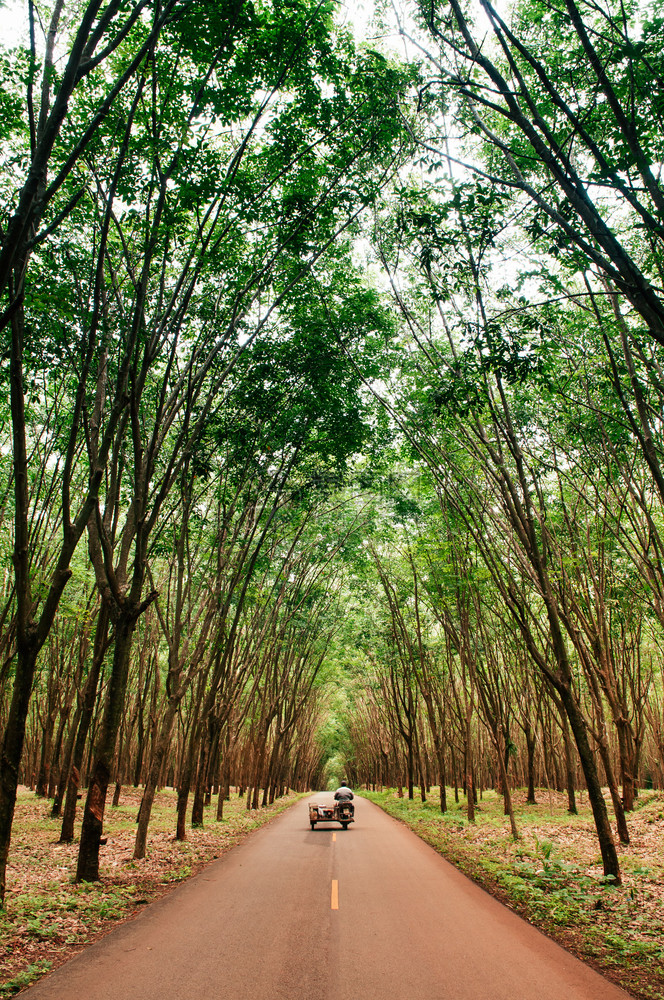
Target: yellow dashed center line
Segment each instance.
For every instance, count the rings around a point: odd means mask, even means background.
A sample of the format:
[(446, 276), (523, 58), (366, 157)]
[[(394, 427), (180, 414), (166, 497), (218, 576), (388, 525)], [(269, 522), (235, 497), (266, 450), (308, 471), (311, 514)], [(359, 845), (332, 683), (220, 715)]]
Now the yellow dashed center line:
[(336, 833), (333, 833), (333, 837), (332, 838), (333, 842), (336, 842)]
[(339, 910), (338, 887), (338, 880), (332, 880), (331, 887), (331, 910)]

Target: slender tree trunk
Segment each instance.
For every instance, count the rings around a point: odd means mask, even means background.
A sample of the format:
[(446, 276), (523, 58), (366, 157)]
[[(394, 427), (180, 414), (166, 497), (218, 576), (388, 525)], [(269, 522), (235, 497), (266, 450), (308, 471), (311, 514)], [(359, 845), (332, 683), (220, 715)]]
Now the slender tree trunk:
[(116, 809), (119, 805), (122, 787), (123, 769), (123, 756), (125, 737), (125, 725), (122, 723), (119, 733), (119, 744), (117, 748), (115, 767), (115, 773), (116, 777), (113, 797), (112, 802), (112, 807)]
[(72, 764), (73, 752), (82, 712), (82, 708), (80, 704), (76, 709), (66, 743), (58, 780), (55, 792), (51, 814), (52, 818), (59, 818)]
[(25, 736), (25, 728), (37, 657), (37, 652), (33, 644), (29, 644), (17, 651), (17, 661), (13, 694), (3, 739), (0, 761), (0, 905), (4, 904), (6, 881), (6, 872), (18, 786), (18, 776)]
[(466, 773), (466, 788), (467, 810), (467, 818), (469, 823), (475, 823), (475, 794), (472, 770), (472, 768), (468, 766)]
[(445, 759), (444, 749), (438, 752), (440, 792), (440, 809), (441, 813), (445, 813), (447, 809), (446, 778)]
[(196, 780), (194, 788), (194, 798), (192, 807), (191, 824), (192, 828), (204, 827), (204, 798), (207, 780), (207, 769), (209, 757), (209, 733), (205, 733), (200, 746), (198, 767)]
[(604, 768), (615, 814), (619, 839), (623, 845), (629, 845), (630, 841), (629, 832), (627, 825), (625, 813), (617, 782), (614, 775), (610, 757), (610, 752), (606, 741), (603, 737), (599, 743), (599, 752)]
[(410, 801), (414, 800), (414, 772), (413, 749), (413, 741), (412, 730), (410, 730), (407, 745), (407, 770), (408, 798)]
[(475, 790), (473, 777), (472, 756), (471, 713), (468, 712), (466, 718), (466, 730), (465, 775), (467, 806), (467, 817), (469, 823), (475, 823)]
[(416, 749), (417, 761), (421, 802), (425, 803), (427, 798), (426, 793), (426, 782), (422, 758), (422, 752), (418, 742)]
[(498, 752), (497, 756), (503, 790), (504, 804), (505, 815), (509, 816), (512, 837), (516, 842), (520, 837), (516, 822), (512, 800), (509, 780), (504, 755), (501, 751), (501, 742), (499, 733), (495, 733), (494, 736)]
[(269, 724), (266, 719), (263, 728), (258, 737), (259, 743), (254, 756), (255, 764), (253, 771), (253, 790), (251, 798), (253, 809), (258, 809), (261, 783), (264, 779), (264, 771), (267, 752), (267, 747)]
[(161, 724), (158, 738), (150, 765), (142, 799), (138, 820), (133, 858), (137, 860), (144, 859), (146, 852), (147, 836), (151, 813), (163, 763), (170, 745), (174, 721), (177, 713), (179, 701), (171, 701), (167, 706)]
[(536, 746), (536, 734), (529, 729), (525, 733), (527, 752), (527, 781), (528, 789), (526, 803), (536, 805), (534, 765)]
[(227, 733), (222, 752), (221, 769), (221, 776), (216, 817), (217, 821), (223, 821), (224, 803), (229, 794), (230, 778), (230, 757), (229, 753), (230, 743), (230, 733)]
[(186, 840), (186, 815), (193, 776), (197, 737), (197, 724), (193, 720), (185, 762), (182, 768), (178, 785), (177, 806), (176, 840), (181, 841)]
[(108, 640), (109, 616), (107, 605), (101, 604), (96, 624), (93, 657), (83, 695), (79, 722), (67, 784), (67, 789), (60, 838), (60, 843), (69, 843), (73, 840), (76, 809), (81, 770), (97, 697), (97, 691)]
[(47, 796), (54, 799), (56, 794), (61, 768), (61, 759), (62, 747), (67, 720), (71, 711), (71, 698), (63, 708), (54, 743)]
[(42, 732), (42, 736), (40, 757), (35, 790), (36, 797), (46, 797), (49, 783), (52, 752), (52, 735), (50, 705), (46, 707), (45, 720)]
[(613, 879), (616, 884), (620, 884), (620, 868), (616, 849), (594, 757), (589, 741), (585, 721), (572, 691), (562, 684), (558, 690), (564, 705), (577, 748), (588, 791), (589, 799), (595, 822), (604, 870), (604, 875)]
[[(12, 424), (14, 486), (14, 551), (13, 556), (17, 610), (15, 671), (13, 691), (0, 752), (0, 905), (4, 905), (6, 886), (6, 872), (17, 793), (19, 772), (24, 743), (26, 722), (39, 649), (39, 641), (32, 618), (31, 603), (29, 517), (28, 478), (23, 363), (24, 319), (22, 303), (18, 305), (11, 318), (10, 389)], [(4, 280), (9, 279), (9, 269)]]
[(118, 733), (124, 708), (130, 661), (132, 642), (136, 621), (135, 615), (126, 612), (120, 615), (115, 625), (115, 640), (112, 670), (104, 715), (97, 740), (96, 753), (89, 784), (81, 832), (76, 878), (76, 882), (90, 882), (99, 880), (99, 853), (106, 799)]
[(566, 783), (568, 798), (568, 814), (575, 815), (578, 813), (576, 802), (575, 786), (576, 782), (576, 778), (573, 753), (569, 732), (569, 727), (565, 713), (563, 711), (562, 716), (562, 730), (565, 755)]
[(629, 812), (633, 810), (635, 797), (636, 754), (633, 747), (633, 743), (629, 729), (629, 724), (623, 720), (615, 719), (619, 748), (620, 758), (621, 780), (623, 792), (622, 797), (624, 812)]
[(280, 746), (279, 739), (277, 738), (268, 761), (261, 804), (261, 808), (266, 808), (269, 802), (274, 800), (275, 791), (274, 786), (276, 785), (279, 761)]

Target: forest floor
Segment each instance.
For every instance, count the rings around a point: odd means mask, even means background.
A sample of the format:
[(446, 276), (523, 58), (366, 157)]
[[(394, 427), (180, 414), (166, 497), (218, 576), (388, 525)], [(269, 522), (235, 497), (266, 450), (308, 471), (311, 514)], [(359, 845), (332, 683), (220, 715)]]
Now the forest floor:
[(513, 841), (508, 818), (503, 815), (503, 799), (493, 791), (485, 792), (478, 804), (475, 824), (467, 823), (465, 800), (455, 803), (453, 793), (448, 796), (448, 811), (441, 815), (438, 789), (432, 789), (428, 801), (400, 799), (394, 790), (361, 793), (403, 822), (464, 873), (555, 940), (636, 997), (646, 1000), (664, 1000), (664, 794), (641, 790), (635, 811), (627, 816), (631, 842), (628, 847), (619, 847), (622, 886), (605, 883), (591, 811), (586, 796), (579, 797), (577, 817), (567, 814), (567, 796), (539, 788), (536, 805), (527, 805), (525, 789), (514, 792), (515, 814), (521, 839)]
[(141, 789), (124, 788), (119, 806), (106, 809), (104, 834), (108, 838), (100, 854), (101, 883), (73, 884), (79, 843), (58, 844), (61, 820), (50, 818), (50, 800), (36, 798), (28, 789), (19, 790), (7, 876), (6, 908), (0, 911), (0, 998), (10, 997), (113, 928), (117, 922), (135, 915), (145, 904), (150, 903), (240, 842), (252, 830), (265, 824), (301, 796), (290, 794), (265, 809), (247, 811), (244, 799), (234, 796), (225, 804), (223, 821), (217, 822), (207, 814), (205, 828), (188, 829), (186, 842), (174, 841), (176, 793), (167, 789), (157, 794), (150, 823), (147, 858), (139, 862), (132, 859), (135, 834), (135, 821), (141, 797)]

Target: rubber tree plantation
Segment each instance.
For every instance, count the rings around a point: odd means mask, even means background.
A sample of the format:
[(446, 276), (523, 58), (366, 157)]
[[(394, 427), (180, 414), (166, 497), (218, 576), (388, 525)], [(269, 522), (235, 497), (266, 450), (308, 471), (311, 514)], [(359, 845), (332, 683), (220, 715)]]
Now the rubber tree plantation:
[(522, 837), (516, 797), (535, 807), (546, 789), (562, 792), (571, 823), (585, 797), (596, 836), (601, 886), (619, 891), (641, 793), (664, 788), (664, 358), (663, 17), (653, 3), (582, 5), (573, 0), (378, 4), (367, 32), (329, 0), (95, 2), (76, 7), (17, 5), (17, 43), (0, 48), (0, 375), (6, 390), (0, 403), (0, 900), (4, 903), (18, 788), (27, 785), (61, 823), (61, 842), (78, 841), (77, 882), (103, 882), (104, 817), (129, 784), (141, 791), (133, 860), (148, 856), (154, 799), (164, 786), (177, 791), (172, 835), (185, 840), (191, 828), (222, 822), (231, 795), (258, 811), (285, 794), (325, 788), (344, 778), (367, 791), (390, 789), (405, 803), (435, 795), (437, 824), (460, 801), (471, 826), (485, 791), (498, 791), (512, 842)]

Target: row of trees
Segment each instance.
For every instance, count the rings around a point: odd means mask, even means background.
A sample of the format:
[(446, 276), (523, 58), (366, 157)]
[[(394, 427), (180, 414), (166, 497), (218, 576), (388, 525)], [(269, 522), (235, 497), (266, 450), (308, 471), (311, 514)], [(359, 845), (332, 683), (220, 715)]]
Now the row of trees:
[[(401, 553), (396, 539), (374, 556), (386, 603), (371, 625), (381, 644), (367, 648), (371, 680), (358, 699), (350, 733), (356, 781), (407, 787), (412, 798), (414, 786), (440, 785), (441, 809), (446, 810), (446, 784), (466, 789), (471, 819), (477, 785), (499, 787), (516, 837), (510, 790), (516, 784), (527, 788), (527, 801), (534, 802), (536, 785), (567, 791), (570, 812), (576, 812), (575, 791), (587, 786), (562, 702), (546, 673), (539, 671), (527, 645), (519, 635), (477, 551), (458, 536), (442, 548), (435, 533), (413, 539)], [(606, 623), (612, 668), (590, 658), (574, 657), (574, 685), (595, 755), (602, 784), (609, 787), (621, 842), (630, 843), (626, 814), (633, 808), (639, 785), (664, 786), (664, 756), (662, 752), (662, 680), (659, 656), (643, 661), (643, 653), (659, 654), (660, 630), (644, 628), (643, 611), (624, 615), (614, 609)], [(539, 607), (539, 624), (550, 670), (555, 664)], [(450, 526), (429, 514), (441, 533)], [(530, 591), (526, 599), (537, 609), (536, 596)], [(531, 589), (522, 579), (524, 592)]]
[[(315, 564), (312, 518), (367, 433), (356, 377), (329, 335), (326, 316), (332, 312), (347, 342), (366, 341), (382, 323), (375, 297), (361, 289), (350, 256), (350, 237), (359, 216), (400, 164), (408, 141), (397, 103), (408, 76), (371, 54), (357, 52), (350, 36), (335, 27), (333, 3), (300, 0), (291, 3), (90, 0), (68, 21), (59, 2), (46, 25), (27, 4), (27, 44), (3, 55), (0, 287), (3, 368), (8, 400), (3, 415), (3, 545), (8, 559), (2, 617), (3, 731), (0, 774), (0, 900), (4, 897), (6, 867), (27, 722), (37, 685), (44, 768), (65, 764), (58, 791), (62, 799), (69, 766), (71, 796), (85, 760), (88, 787), (76, 877), (94, 880), (110, 775), (136, 750), (128, 768), (147, 774), (137, 853), (143, 851), (152, 795), (167, 766), (176, 718), (188, 736), (178, 779), (183, 811), (190, 788), (203, 788), (229, 741), (244, 738), (254, 760), (247, 778), (255, 802), (260, 781), (277, 786), (312, 732), (304, 720), (333, 615), (335, 574), (320, 582), (325, 550)], [(145, 703), (155, 707), (151, 752), (132, 742), (130, 706), (141, 699), (135, 725), (145, 725)]]
[(423, 179), (400, 185), (375, 218), (375, 256), (389, 282), (403, 336), (380, 388), (373, 386), (403, 437), (402, 467), (414, 482), (405, 492), (399, 558), (386, 542), (375, 545), (374, 559), (388, 609), (381, 655), (374, 658), (379, 691), (361, 710), (360, 741), (365, 755), (375, 704), (389, 704), (392, 739), (375, 745), (363, 775), (380, 772), (390, 745), (405, 754), (411, 788), (419, 747), (433, 749), (439, 778), (463, 758), (466, 788), (472, 791), (479, 718), (493, 743), (497, 776), (509, 810), (509, 762), (515, 726), (520, 728), (532, 778), (535, 748), (564, 744), (570, 782), (575, 769), (568, 729), (593, 811), (606, 876), (619, 880), (619, 864), (601, 783), (609, 786), (621, 841), (629, 840), (625, 813), (633, 807), (636, 779), (662, 765), (662, 330), (662, 249), (664, 197), (660, 181), (662, 109), (660, 99), (662, 18), (650, 8), (526, 2), (514, 6), (509, 21), (486, 0), (480, 16), (452, 1), (409, 6), (400, 28), (421, 61), (418, 143)]
[[(166, 783), (178, 788), (177, 836), (184, 839), (188, 802), (193, 794), (192, 824), (203, 824), (203, 805), (213, 785), (220, 791), (216, 818), (223, 818), (223, 803), (230, 784), (246, 789), (248, 807), (264, 806), (286, 787), (308, 788), (320, 763), (321, 749), (314, 740), (319, 712), (321, 664), (336, 625), (339, 580), (333, 572), (324, 573), (341, 540), (331, 525), (332, 512), (317, 506), (313, 534), (313, 511), (297, 509), (290, 503), (271, 515), (271, 525), (246, 522), (259, 514), (253, 507), (244, 508), (220, 548), (210, 530), (215, 518), (186, 519), (176, 539), (166, 547), (168, 557), (151, 562), (164, 576), (153, 581), (158, 595), (137, 626), (125, 702), (118, 729), (113, 766), (116, 803), (123, 783), (145, 786), (134, 853), (138, 859), (145, 855), (150, 812), (156, 788)], [(81, 603), (64, 608), (40, 662), (20, 777), (40, 795), (54, 797), (53, 816), (62, 815), (61, 841), (72, 841), (78, 787), (91, 785), (95, 736), (103, 722), (103, 698), (90, 698), (90, 657), (103, 610), (92, 577), (77, 595), (70, 585), (69, 600), (79, 597)], [(96, 683), (100, 694), (108, 682), (108, 662), (101, 658)]]

